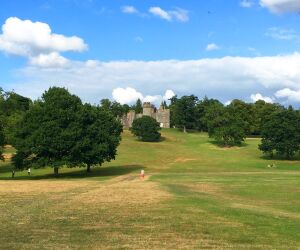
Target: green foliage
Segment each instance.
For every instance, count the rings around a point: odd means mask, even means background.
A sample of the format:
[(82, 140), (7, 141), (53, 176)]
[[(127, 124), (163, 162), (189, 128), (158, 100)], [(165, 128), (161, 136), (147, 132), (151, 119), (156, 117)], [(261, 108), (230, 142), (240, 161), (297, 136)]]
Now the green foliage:
[(141, 140), (147, 142), (152, 142), (159, 141), (161, 137), (161, 135), (159, 132), (160, 128), (161, 130), (159, 123), (153, 118), (148, 116), (144, 116), (142, 117), (134, 120), (131, 128), (130, 129), (131, 132)]
[(137, 103), (130, 108), (135, 111), (136, 114), (142, 114), (143, 112), (143, 105), (141, 100), (139, 99), (135, 102)]
[(192, 95), (188, 96), (184, 96), (178, 99), (175, 95), (171, 100), (170, 110), (171, 112), (171, 124), (178, 128), (182, 128), (186, 133), (186, 129), (195, 129), (196, 127), (197, 116), (196, 109), (196, 104), (198, 100), (197, 96)]
[(101, 109), (102, 109), (111, 113), (114, 117), (118, 117), (119, 118), (128, 113), (129, 111), (129, 106), (125, 104), (123, 105), (122, 105), (116, 101), (112, 102), (108, 99), (102, 99), (100, 103)]
[(69, 93), (66, 89), (54, 87), (44, 93), (41, 100), (36, 101), (25, 114), (17, 128), (14, 137), (15, 138), (14, 145), (18, 152), (13, 159), (15, 166), (20, 169), (32, 166), (38, 168), (48, 166), (53, 167), (56, 173), (59, 167), (66, 166), (70, 167), (81, 166), (88, 166), (88, 171), (92, 164), (100, 164), (115, 157), (117, 147), (119, 143), (122, 129), (121, 125), (110, 113), (89, 105), (82, 105), (81, 100), (76, 96)]
[(215, 139), (217, 142), (226, 146), (239, 145), (244, 141), (248, 127), (247, 123), (240, 114), (241, 113), (237, 112), (235, 107), (231, 106), (225, 107), (218, 104), (214, 105), (208, 110), (207, 115), (208, 128), (209, 136)]
[(275, 153), (276, 155), (283, 156), (289, 159), (290, 158), (295, 155), (295, 153), (299, 151), (300, 147), (300, 118), (299, 113), (295, 111), (290, 107), (289, 109), (275, 112), (270, 116), (268, 120), (264, 123), (262, 131), (262, 142), (259, 146), (259, 149), (265, 153), (271, 156)]
[(208, 111), (212, 108), (218, 106), (223, 106), (223, 104), (217, 100), (215, 99), (209, 99), (206, 97), (204, 97), (204, 99), (198, 102), (196, 106), (196, 111), (197, 117), (196, 126), (197, 130), (201, 131), (208, 132)]
[(32, 103), (30, 99), (17, 94), (13, 92), (5, 92), (1, 87), (0, 90), (0, 118), (4, 132), (5, 136), (5, 143), (8, 144), (12, 144), (12, 139), (13, 141), (12, 135), (15, 130), (16, 125), (22, 116), (29, 108), (31, 104)]
[(3, 151), (3, 147), (5, 143), (5, 138), (4, 134), (2, 121), (0, 119), (0, 160), (3, 160), (3, 154), (2, 156)]

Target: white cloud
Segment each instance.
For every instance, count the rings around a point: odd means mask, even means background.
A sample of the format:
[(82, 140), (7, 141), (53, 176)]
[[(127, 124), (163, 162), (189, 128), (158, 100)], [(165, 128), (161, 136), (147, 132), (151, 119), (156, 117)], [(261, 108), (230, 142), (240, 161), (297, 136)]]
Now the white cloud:
[(179, 8), (174, 9), (176, 10), (169, 11), (169, 14), (177, 20), (177, 21), (182, 22), (188, 22), (189, 20), (189, 12), (187, 10)]
[(214, 43), (210, 43), (212, 44), (208, 44), (206, 47), (206, 51), (211, 51), (218, 50), (221, 48), (219, 46)]
[(119, 88), (113, 89), (112, 95), (113, 97), (113, 99), (122, 104), (129, 104), (134, 102), (139, 99), (143, 100), (143, 95), (139, 92), (138, 92), (133, 88), (128, 87), (126, 88)]
[(29, 63), (32, 65), (34, 65), (42, 67), (61, 67), (66, 66), (69, 61), (69, 60), (64, 57), (60, 55), (56, 52), (52, 52), (48, 54), (39, 54), (38, 56), (29, 58)]
[(259, 93), (255, 94), (252, 94), (250, 97), (253, 102), (255, 102), (259, 100), (262, 100), (268, 103), (272, 103), (275, 101), (271, 98), (266, 96), (263, 96)]
[(276, 13), (299, 13), (300, 11), (300, 1), (298, 0), (260, 0), (261, 7), (262, 6), (268, 8), (271, 12)]
[(130, 14), (135, 14), (140, 12), (133, 6), (123, 6), (122, 8), (121, 6), (121, 10), (123, 13)]
[(286, 88), (282, 89), (276, 92), (275, 95), (278, 98), (287, 98), (289, 101), (294, 102), (300, 102), (300, 90), (292, 90), (289, 88)]
[(300, 41), (300, 36), (295, 30), (291, 29), (285, 29), (277, 27), (271, 27), (273, 28), (269, 28), (265, 35), (273, 38), (277, 40), (291, 40)]
[(167, 101), (168, 100), (175, 96), (175, 94), (173, 90), (167, 90), (164, 95), (163, 98), (163, 100)]
[(48, 24), (40, 22), (33, 22), (29, 20), (22, 20), (16, 17), (11, 17), (6, 20), (2, 27), (2, 34), (0, 34), (0, 50), (1, 50), (9, 54), (11, 54), (29, 57), (34, 56), (41, 54), (47, 54), (52, 52), (75, 51), (80, 52), (85, 50), (87, 46), (81, 38), (75, 36), (67, 37), (63, 35), (52, 33), (51, 29)]
[(171, 90), (167, 90), (163, 98), (161, 95), (147, 95), (144, 97), (142, 93), (139, 92), (135, 89), (130, 87), (123, 88), (119, 87), (114, 89), (113, 89), (112, 93), (113, 99), (122, 104), (131, 104), (135, 102), (139, 99), (143, 102), (150, 102), (155, 104), (159, 104), (164, 100), (168, 101), (168, 99), (169, 99), (175, 95), (173, 91)]
[(243, 0), (240, 2), (240, 6), (246, 8), (251, 8), (254, 4), (252, 0)]
[(149, 10), (150, 13), (154, 15), (159, 17), (168, 21), (171, 21), (172, 19), (171, 15), (166, 11), (164, 10), (159, 7), (151, 7)]
[(189, 12), (186, 10), (180, 8), (176, 8), (173, 10), (166, 11), (159, 7), (150, 7), (149, 9), (149, 13), (153, 14), (153, 15), (165, 20), (170, 21), (174, 20), (174, 19), (180, 22), (187, 22), (189, 19)]
[(133, 89), (141, 90), (146, 94), (154, 96), (158, 93), (164, 93), (167, 89), (172, 90), (179, 95), (194, 94), (200, 97), (204, 95), (224, 101), (240, 98), (246, 100), (254, 93), (263, 93), (267, 96), (271, 96), (278, 90), (285, 88), (300, 90), (300, 53), (292, 53), (294, 54), (263, 57), (228, 57), (193, 60), (135, 61), (119, 61), (103, 62), (95, 60), (83, 61), (69, 61), (66, 67), (47, 67), (29, 66), (14, 72), (15, 82), (8, 83), (14, 90), (32, 98), (38, 98), (46, 88), (53, 85), (63, 86), (83, 98), (84, 101), (96, 102), (111, 95), (113, 89), (120, 88), (126, 89), (129, 85)]

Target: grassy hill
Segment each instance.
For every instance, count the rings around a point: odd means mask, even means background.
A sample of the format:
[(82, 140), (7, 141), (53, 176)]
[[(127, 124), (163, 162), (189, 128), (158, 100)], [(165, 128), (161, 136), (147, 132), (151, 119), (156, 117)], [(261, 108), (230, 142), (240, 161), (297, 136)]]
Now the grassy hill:
[[(26, 171), (16, 173), (15, 180), (11, 180), (10, 162), (0, 164), (0, 232), (1, 248), (18, 249), (68, 248), (139, 249), (197, 249), (201, 248), (268, 249), (300, 249), (300, 161), (266, 160), (257, 148), (260, 139), (247, 139), (243, 147), (220, 148), (209, 139), (206, 134), (198, 133), (184, 134), (172, 129), (163, 131), (164, 141), (157, 143), (148, 143), (136, 141), (126, 130), (123, 135), (123, 139), (116, 160), (93, 169), (92, 174), (86, 174), (84, 169), (61, 169), (59, 179), (53, 178), (52, 169), (32, 169), (32, 175), (28, 177)], [(141, 169), (145, 170), (146, 178), (143, 182), (138, 175)], [(268, 168), (267, 165), (275, 162), (276, 168)]]

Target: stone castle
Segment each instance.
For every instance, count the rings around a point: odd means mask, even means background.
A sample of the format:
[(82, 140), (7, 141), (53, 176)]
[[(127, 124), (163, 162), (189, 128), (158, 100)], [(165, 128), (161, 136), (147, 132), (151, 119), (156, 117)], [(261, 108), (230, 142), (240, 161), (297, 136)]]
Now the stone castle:
[(136, 114), (134, 110), (130, 110), (127, 114), (123, 116), (122, 121), (124, 128), (129, 128), (131, 127), (134, 120), (143, 116), (149, 116), (155, 119), (159, 123), (161, 128), (170, 128), (170, 110), (165, 108), (164, 108), (162, 104), (159, 109), (156, 109), (154, 105), (153, 105), (149, 102), (145, 102), (143, 105), (143, 113), (141, 114)]

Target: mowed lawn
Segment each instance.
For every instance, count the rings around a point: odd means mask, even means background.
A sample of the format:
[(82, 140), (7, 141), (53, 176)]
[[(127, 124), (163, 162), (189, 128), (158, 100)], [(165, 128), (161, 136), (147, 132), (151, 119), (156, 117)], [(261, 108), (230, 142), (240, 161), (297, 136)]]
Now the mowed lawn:
[[(15, 179), (11, 180), (11, 166), (8, 160), (0, 165), (0, 249), (206, 249), (300, 249), (300, 161), (266, 160), (257, 148), (260, 140), (249, 138), (242, 147), (222, 148), (216, 146), (204, 133), (194, 133), (184, 134), (171, 129), (163, 131), (164, 140), (159, 143), (145, 143), (137, 141), (128, 131), (124, 132), (122, 141), (116, 160), (93, 169), (92, 174), (86, 174), (84, 169), (60, 169), (60, 178), (54, 178), (52, 168), (32, 169), (32, 175), (28, 177), (26, 171), (16, 173)], [(138, 175), (141, 169), (145, 169), (146, 179), (141, 181)], [(271, 163), (275, 163), (276, 168), (267, 168)], [(14, 149), (8, 148), (7, 153), (12, 153)]]

